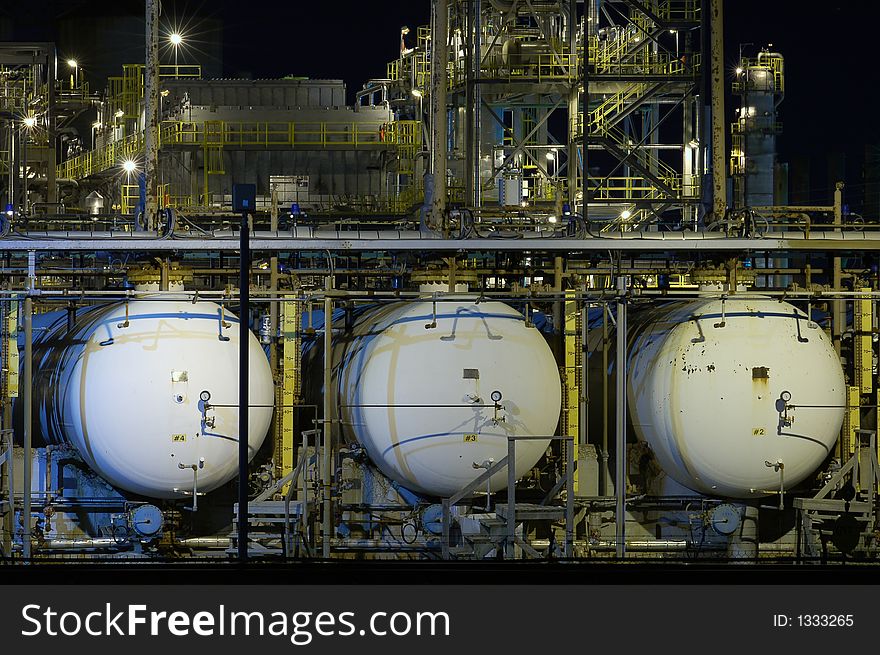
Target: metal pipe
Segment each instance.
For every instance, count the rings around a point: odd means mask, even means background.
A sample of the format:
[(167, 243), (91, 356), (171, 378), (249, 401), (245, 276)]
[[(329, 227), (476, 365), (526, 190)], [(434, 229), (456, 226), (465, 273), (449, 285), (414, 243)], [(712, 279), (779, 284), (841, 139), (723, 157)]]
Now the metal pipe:
[(183, 546), (195, 549), (229, 549), (232, 540), (228, 537), (194, 537), (180, 540), (176, 543)]
[[(324, 351), (323, 374), (323, 438), (321, 476), (323, 511), (322, 542), (322, 557), (329, 560), (331, 550), (332, 512), (331, 486), (332, 482), (331, 420), (333, 396), (332, 389), (332, 326), (333, 298), (327, 294), (324, 299)], [(333, 277), (327, 277), (325, 286), (328, 292), (333, 288)]]
[(578, 143), (577, 136), (580, 93), (580, 82), (578, 78), (577, 35), (578, 24), (577, 19), (577, 0), (569, 0), (568, 21), (567, 25), (569, 42), (568, 46), (570, 67), (569, 74), (571, 85), (569, 96), (568, 116), (569, 120), (568, 133), (568, 151), (567, 155), (568, 193), (567, 198), (572, 211), (576, 212), (577, 181), (578, 175)]
[(575, 494), (574, 489), (575, 459), (575, 453), (578, 448), (576, 439), (565, 440), (566, 452), (566, 502), (565, 525), (565, 539), (564, 556), (568, 558), (573, 557), (574, 527), (574, 516), (575, 512), (574, 499)]
[(505, 555), (507, 559), (514, 559), (515, 555), (515, 528), (516, 524), (515, 515), (515, 485), (516, 481), (515, 470), (515, 439), (508, 438), (507, 463), (507, 476), (508, 480), (507, 489), (507, 507), (506, 528), (507, 534)]
[[(711, 543), (700, 545), (695, 544), (692, 542), (680, 540), (637, 540), (627, 542), (626, 547), (629, 552), (648, 552), (679, 551), (692, 549), (701, 551), (714, 550), (725, 550), (726, 546), (722, 543)], [(616, 543), (612, 541), (601, 541), (588, 543), (589, 549), (593, 551), (611, 551), (616, 550)]]
[(434, 28), (432, 34), (432, 75), (431, 98), (432, 109), (433, 173), (434, 185), (430, 225), (431, 229), (441, 229), (444, 235), (447, 231), (446, 216), (448, 138), (447, 122), (448, 52), (448, 0), (433, 0)]
[(46, 55), (47, 67), (47, 136), (49, 146), (46, 150), (47, 164), (47, 193), (46, 200), (48, 204), (55, 204), (57, 200), (56, 163), (56, 142), (57, 134), (56, 129), (57, 113), (55, 109), (55, 87), (57, 60), (57, 56), (54, 47)]
[(589, 352), (589, 303), (581, 303), (581, 332), (580, 359), (581, 363), (579, 403), (579, 421), (578, 442), (580, 446), (587, 446), (589, 438), (589, 376), (588, 362)]
[[(842, 335), (846, 325), (846, 314), (844, 301), (835, 299), (832, 303), (831, 323), (832, 327), (832, 342), (836, 353), (840, 357)], [(835, 232), (839, 233), (842, 225), (843, 183), (838, 182), (835, 187), (833, 213), (833, 221), (835, 228)], [(833, 277), (832, 281), (833, 291), (840, 291), (842, 284), (842, 259), (838, 257), (833, 257)]]
[(609, 384), (608, 380), (609, 352), (609, 309), (607, 303), (603, 303), (602, 338), (602, 413), (602, 442), (601, 457), (602, 465), (601, 476), (603, 483), (600, 493), (606, 496), (610, 496), (613, 490), (611, 485), (608, 466), (609, 456)]
[(113, 538), (76, 538), (74, 539), (49, 539), (39, 544), (38, 549), (42, 551), (61, 550), (90, 550), (94, 549), (107, 550), (125, 550), (131, 548), (131, 542), (125, 541), (120, 542)]
[(627, 278), (622, 276), (618, 279), (617, 326), (616, 375), (616, 439), (615, 462), (616, 467), (615, 484), (616, 508), (615, 514), (616, 524), (617, 558), (623, 558), (626, 554), (625, 531), (626, 507), (626, 484), (627, 402), (626, 391), (627, 369), (627, 309), (626, 298)]
[[(32, 557), (31, 502), (32, 472), (32, 447), (33, 373), (33, 302), (31, 297), (27, 296), (23, 302), (24, 341), (24, 352), (23, 375), (21, 394), (23, 409), (23, 498), (22, 513), (23, 533), (22, 537), (23, 549), (23, 559), (28, 560)], [(29, 281), (29, 288), (33, 281), (32, 277)]]
[(724, 104), (725, 96), (725, 83), (723, 17), (723, 0), (710, 0), (711, 91), (712, 166), (713, 200), (713, 212), (715, 221), (723, 218), (726, 210), (726, 130)]
[(146, 45), (144, 89), (145, 111), (144, 141), (145, 153), (144, 175), (145, 183), (145, 224), (147, 232), (155, 232), (157, 228), (158, 200), (157, 195), (158, 180), (159, 134), (159, 11), (160, 0), (146, 0)]
[(238, 466), (239, 470), (238, 493), (238, 556), (241, 563), (246, 563), (248, 558), (248, 466), (249, 428), (248, 424), (249, 412), (249, 321), (250, 305), (249, 301), (250, 279), (250, 250), (248, 213), (243, 211), (241, 218), (240, 237), (240, 267), (239, 290), (240, 301), (239, 318), (239, 433)]
[(479, 209), (482, 201), (481, 169), (482, 137), (482, 89), (480, 81), (482, 74), (482, 0), (474, 0), (474, 87), (472, 111), (474, 118), (474, 129), (473, 133), (475, 157), (474, 162), (474, 208)]

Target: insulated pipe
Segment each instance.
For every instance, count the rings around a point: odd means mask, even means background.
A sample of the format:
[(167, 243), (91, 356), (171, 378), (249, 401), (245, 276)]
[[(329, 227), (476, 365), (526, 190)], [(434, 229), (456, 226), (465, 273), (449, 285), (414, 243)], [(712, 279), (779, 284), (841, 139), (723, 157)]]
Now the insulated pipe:
[(146, 56), (144, 97), (145, 101), (145, 123), (144, 130), (145, 164), (144, 168), (146, 201), (145, 208), (146, 231), (155, 232), (157, 225), (158, 202), (157, 193), (158, 180), (159, 122), (159, 12), (160, 0), (146, 0)]

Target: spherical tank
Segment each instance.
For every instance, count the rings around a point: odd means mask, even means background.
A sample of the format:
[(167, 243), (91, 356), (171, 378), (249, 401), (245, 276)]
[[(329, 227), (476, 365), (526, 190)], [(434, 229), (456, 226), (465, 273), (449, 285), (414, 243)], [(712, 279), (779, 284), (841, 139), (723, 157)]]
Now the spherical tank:
[[(382, 472), (405, 487), (432, 496), (450, 497), (480, 475), (491, 462), (497, 462), (507, 455), (507, 436), (553, 436), (559, 417), (561, 401), (560, 377), (551, 350), (538, 330), (526, 326), (523, 315), (503, 303), (457, 299), (437, 301), (435, 314), (432, 302), (397, 303), (373, 310), (359, 317), (347, 343), (343, 344), (338, 382), (340, 416), (349, 436), (359, 442)], [(516, 442), (516, 477), (523, 476), (547, 450), (549, 439)], [(507, 473), (504, 469), (490, 479), (492, 490), (506, 487)]]
[(717, 300), (670, 304), (640, 313), (630, 336), (628, 395), (632, 422), (638, 437), (650, 445), (662, 469), (678, 483), (708, 495), (738, 498), (760, 497), (800, 483), (820, 466), (835, 444), (843, 420), (845, 383), (838, 357), (823, 330), (790, 304), (764, 299), (724, 302)]
[[(80, 311), (71, 324), (65, 316), (48, 325), (34, 345), (35, 412), (38, 428), (48, 443), (67, 443), (76, 448), (86, 463), (105, 480), (123, 490), (153, 498), (172, 499), (212, 491), (237, 475), (238, 451), (238, 388), (239, 320), (211, 302), (133, 300), (127, 304), (117, 303)], [(249, 335), (249, 453), (254, 456), (268, 432), (274, 401), (273, 382), (268, 362), (255, 336)], [(210, 394), (210, 403), (222, 406), (205, 408), (202, 393)]]

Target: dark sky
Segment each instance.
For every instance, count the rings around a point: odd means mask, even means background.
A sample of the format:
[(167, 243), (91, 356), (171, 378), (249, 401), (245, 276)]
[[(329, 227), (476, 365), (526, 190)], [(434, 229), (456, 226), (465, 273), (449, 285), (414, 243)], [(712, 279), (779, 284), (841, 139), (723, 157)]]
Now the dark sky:
[[(295, 0), (269, 2), (264, 0), (165, 0), (163, 22), (181, 22), (192, 36), (190, 56), (212, 60), (218, 74), (233, 76), (273, 77), (287, 74), (345, 79), (353, 91), (369, 78), (384, 76), (386, 62), (396, 56), (401, 25), (414, 27), (428, 22), (430, 0), (352, 0), (343, 2)], [(785, 129), (780, 145), (782, 152), (791, 154), (863, 147), (864, 142), (880, 142), (880, 128), (872, 105), (878, 89), (876, 28), (880, 21), (880, 3), (862, 1), (813, 3), (784, 0), (728, 0), (725, 4), (728, 66), (732, 78), (739, 43), (753, 43), (759, 46), (770, 43), (787, 58), (787, 96), (780, 113)], [(77, 47), (69, 43), (79, 32), (68, 27), (63, 38), (58, 38), (60, 21), (73, 16), (142, 15), (144, 0), (30, 0), (24, 3), (0, 3), (0, 37), (27, 39), (59, 39), (61, 51)], [(115, 35), (135, 49), (144, 38), (137, 33), (137, 25), (130, 22)], [(218, 48), (212, 49), (207, 42), (222, 40), (222, 72)], [(15, 27), (10, 33), (8, 25), (11, 18)]]

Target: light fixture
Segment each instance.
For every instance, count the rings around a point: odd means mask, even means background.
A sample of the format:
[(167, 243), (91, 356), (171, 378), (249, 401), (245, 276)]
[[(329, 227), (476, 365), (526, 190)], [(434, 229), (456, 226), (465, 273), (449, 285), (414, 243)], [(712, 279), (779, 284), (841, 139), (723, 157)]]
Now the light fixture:
[(160, 94), (163, 98), (168, 96), (170, 94), (170, 90), (166, 89), (165, 89), (161, 91)]
[(402, 26), (400, 32), (401, 30), (401, 35), (408, 35), (410, 32), (410, 28), (407, 26)]
[(131, 174), (137, 169), (137, 165), (134, 161), (129, 159), (124, 161), (122, 165), (123, 169), (127, 174)]
[(78, 63), (76, 59), (68, 59), (66, 63), (69, 67), (73, 68), (77, 68), (78, 67)]
[(554, 150), (551, 150), (546, 153), (546, 159), (549, 161), (553, 161), (556, 159), (556, 155)]
[(551, 216), (548, 218), (548, 222), (551, 224), (555, 224), (559, 221), (558, 220), (556, 216)]
[(418, 99), (420, 99), (424, 96), (421, 90), (414, 88), (413, 88), (411, 92), (412, 96)]
[(92, 128), (96, 130), (98, 130), (102, 128), (102, 123), (99, 121), (97, 121), (93, 123)]
[(631, 218), (632, 214), (630, 210), (626, 209), (621, 212), (620, 217), (623, 220), (628, 220)]
[(743, 72), (743, 68), (741, 67), (737, 67), (735, 70), (736, 75), (741, 75)]
[(183, 39), (182, 35), (176, 32), (175, 32), (170, 35), (169, 39), (170, 43), (174, 46), (178, 46), (182, 43)]
[(124, 115), (124, 111), (121, 109), (120, 109), (116, 111), (114, 115), (117, 118), (122, 118)]
[(28, 129), (32, 129), (36, 126), (37, 120), (35, 116), (28, 116), (23, 119), (23, 123)]

